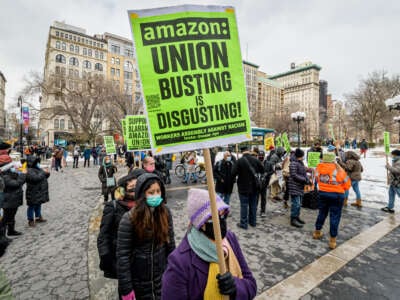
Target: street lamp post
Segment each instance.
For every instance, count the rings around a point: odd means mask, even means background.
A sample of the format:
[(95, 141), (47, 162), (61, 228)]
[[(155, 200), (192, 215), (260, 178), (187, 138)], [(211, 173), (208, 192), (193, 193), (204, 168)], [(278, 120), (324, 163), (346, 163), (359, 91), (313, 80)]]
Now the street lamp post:
[(299, 149), (301, 144), (300, 141), (300, 122), (304, 121), (306, 116), (307, 115), (303, 112), (296, 112), (291, 114), (291, 117), (293, 121), (297, 122), (297, 127), (298, 143), (298, 147)]
[(400, 143), (400, 116), (396, 116), (398, 117), (394, 117), (393, 120), (394, 121), (398, 123), (399, 125), (399, 145)]
[(22, 96), (19, 96), (18, 99), (18, 107), (20, 107), (20, 129), (19, 142), (21, 157), (23, 156), (22, 138), (23, 134), (23, 128), (22, 111), (22, 100), (23, 102)]

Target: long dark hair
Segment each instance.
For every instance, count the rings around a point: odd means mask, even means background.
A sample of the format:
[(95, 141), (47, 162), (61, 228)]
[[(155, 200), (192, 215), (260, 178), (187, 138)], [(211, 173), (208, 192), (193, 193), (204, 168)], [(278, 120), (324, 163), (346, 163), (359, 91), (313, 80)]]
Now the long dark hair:
[(147, 182), (142, 194), (136, 200), (137, 206), (133, 208), (130, 212), (130, 219), (138, 238), (141, 240), (147, 239), (154, 238), (157, 244), (159, 245), (170, 242), (169, 235), (169, 212), (165, 205), (165, 198), (159, 206), (154, 208), (154, 212), (146, 203), (145, 193), (152, 184), (157, 183), (161, 186), (160, 182), (156, 179), (152, 179)]

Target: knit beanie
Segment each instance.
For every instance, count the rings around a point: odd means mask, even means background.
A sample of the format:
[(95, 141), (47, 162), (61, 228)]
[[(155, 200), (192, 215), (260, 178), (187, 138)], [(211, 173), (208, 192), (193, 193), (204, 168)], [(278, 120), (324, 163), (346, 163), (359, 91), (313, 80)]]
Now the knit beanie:
[(299, 148), (298, 147), (295, 151), (295, 157), (298, 158), (304, 157), (304, 151)]
[(323, 154), (323, 156), (322, 161), (326, 163), (330, 163), (335, 162), (336, 157), (335, 153), (331, 152), (327, 152)]
[[(189, 218), (191, 222), (196, 229), (200, 229), (200, 228), (212, 215), (211, 210), (211, 206), (209, 196), (209, 194), (207, 190), (193, 188), (188, 190), (188, 198), (187, 209)], [(217, 208), (218, 212), (224, 210), (229, 210), (229, 205), (225, 204), (221, 198), (216, 194), (216, 198)]]
[(327, 148), (328, 152), (333, 152), (336, 148), (334, 145), (330, 144), (329, 144)]
[(400, 150), (398, 149), (396, 149), (392, 151), (391, 154), (395, 156), (400, 156)]

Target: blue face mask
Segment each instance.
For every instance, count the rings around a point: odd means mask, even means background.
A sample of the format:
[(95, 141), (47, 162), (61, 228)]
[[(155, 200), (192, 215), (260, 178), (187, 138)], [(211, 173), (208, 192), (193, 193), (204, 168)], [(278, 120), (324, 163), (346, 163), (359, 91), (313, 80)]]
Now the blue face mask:
[(13, 168), (10, 168), (10, 170), (12, 173), (16, 173), (16, 171), (15, 167), (11, 167)]
[(161, 196), (162, 195), (154, 195), (152, 196), (147, 196), (146, 198), (146, 202), (148, 206), (153, 207), (157, 207), (162, 203), (163, 199)]
[(39, 168), (41, 168), (40, 163), (37, 163), (36, 167)]
[(229, 155), (226, 160), (229, 161), (231, 161), (231, 157)]

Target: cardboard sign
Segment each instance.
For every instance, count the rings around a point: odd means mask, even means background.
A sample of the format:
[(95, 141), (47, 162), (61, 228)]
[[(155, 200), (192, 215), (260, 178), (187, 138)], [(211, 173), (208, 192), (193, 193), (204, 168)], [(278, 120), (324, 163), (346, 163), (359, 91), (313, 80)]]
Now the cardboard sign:
[(116, 149), (113, 136), (104, 136), (104, 142), (107, 154), (116, 154)]
[(235, 15), (233, 7), (215, 6), (184, 5), (180, 6), (140, 10), (133, 10), (128, 12), (134, 40), (148, 121), (151, 144), (158, 154), (211, 147), (251, 140), (251, 132), (241, 54)]
[(317, 166), (320, 162), (320, 157), (321, 153), (319, 152), (308, 152), (307, 157), (308, 155), (307, 162), (308, 167), (312, 168), (317, 167)]

